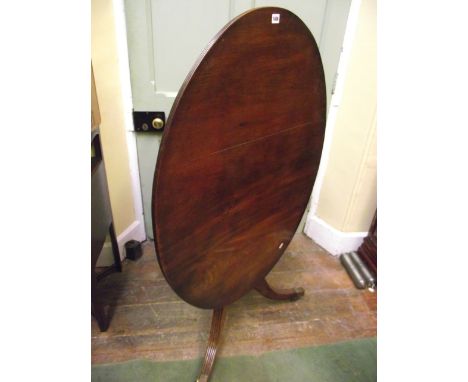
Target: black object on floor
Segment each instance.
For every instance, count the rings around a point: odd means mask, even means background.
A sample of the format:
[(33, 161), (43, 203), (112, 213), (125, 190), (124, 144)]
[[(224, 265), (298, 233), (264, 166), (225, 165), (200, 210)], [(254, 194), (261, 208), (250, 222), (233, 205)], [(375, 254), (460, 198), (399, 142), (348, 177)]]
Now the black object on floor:
[(142, 255), (142, 250), (141, 243), (135, 240), (131, 240), (125, 243), (126, 254), (126, 257), (131, 260), (134, 261), (138, 260)]

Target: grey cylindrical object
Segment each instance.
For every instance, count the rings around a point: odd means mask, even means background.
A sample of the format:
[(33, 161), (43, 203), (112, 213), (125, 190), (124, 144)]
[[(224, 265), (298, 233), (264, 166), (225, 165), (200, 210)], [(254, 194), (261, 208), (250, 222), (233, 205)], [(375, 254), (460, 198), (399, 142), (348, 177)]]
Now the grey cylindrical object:
[(347, 271), (349, 275), (358, 289), (364, 289), (366, 286), (366, 281), (356, 265), (352, 260), (349, 253), (348, 253), (340, 255), (340, 260), (342, 264)]
[(350, 255), (351, 259), (356, 265), (356, 266), (359, 270), (363, 276), (366, 282), (367, 287), (371, 288), (375, 288), (376, 282), (375, 278), (370, 271), (366, 265), (359, 256), (357, 252), (351, 252)]

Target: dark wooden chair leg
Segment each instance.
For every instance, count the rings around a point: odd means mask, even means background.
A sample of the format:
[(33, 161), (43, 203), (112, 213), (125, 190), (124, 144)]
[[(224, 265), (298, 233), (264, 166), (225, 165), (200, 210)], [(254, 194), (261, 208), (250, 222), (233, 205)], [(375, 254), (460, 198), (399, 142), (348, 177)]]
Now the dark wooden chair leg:
[(100, 302), (97, 293), (97, 278), (93, 270), (91, 276), (92, 282), (92, 287), (91, 294), (92, 292), (91, 301), (91, 306), (92, 314), (95, 318), (97, 322), (101, 332), (107, 331), (109, 325), (109, 321), (106, 317), (103, 306)]
[(204, 360), (200, 374), (196, 382), (206, 382), (209, 380), (214, 363), (221, 332), (225, 316), (224, 308), (218, 308), (213, 310), (213, 314), (207, 349), (205, 355)]
[(110, 224), (109, 231), (112, 246), (112, 250), (114, 259), (114, 264), (115, 268), (118, 272), (122, 272), (122, 267), (119, 248), (118, 245), (113, 224), (113, 222)]
[(304, 289), (301, 287), (289, 289), (285, 289), (275, 290), (269, 285), (265, 279), (264, 279), (254, 287), (256, 290), (265, 297), (274, 300), (286, 300), (295, 301), (304, 295)]

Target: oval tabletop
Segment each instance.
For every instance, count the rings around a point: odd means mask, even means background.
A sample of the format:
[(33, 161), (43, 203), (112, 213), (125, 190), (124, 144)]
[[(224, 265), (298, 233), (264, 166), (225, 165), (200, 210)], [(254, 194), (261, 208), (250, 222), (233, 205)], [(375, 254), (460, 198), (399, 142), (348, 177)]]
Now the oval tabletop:
[(186, 302), (201, 308), (217, 308), (230, 304), (250, 290), (265, 277), (279, 259), (295, 233), (307, 205), (318, 168), (323, 142), (326, 113), (326, 98), (323, 68), (317, 45), (310, 31), (296, 15), (285, 9), (269, 7), (246, 12), (230, 22), (214, 37), (188, 75), (176, 99), (167, 122), (158, 157), (153, 186), (152, 207), (154, 233), (157, 256), (163, 274), (174, 291)]

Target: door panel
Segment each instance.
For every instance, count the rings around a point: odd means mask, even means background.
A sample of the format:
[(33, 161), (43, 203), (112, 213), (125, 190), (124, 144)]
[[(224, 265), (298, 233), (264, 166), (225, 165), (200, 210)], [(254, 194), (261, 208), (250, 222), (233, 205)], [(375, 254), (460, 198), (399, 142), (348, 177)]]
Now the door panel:
[[(229, 20), (252, 8), (267, 6), (277, 6), (289, 9), (300, 17), (309, 28), (317, 42), (322, 56), (327, 90), (327, 105), (329, 105), (334, 84), (351, 0), (277, 0), (273, 1), (263, 0), (124, 0), (127, 26), (127, 34), (133, 105), (135, 111), (163, 111), (168, 115), (178, 91), (190, 69), (202, 51), (215, 35)], [(151, 218), (151, 193), (155, 165), (162, 133), (136, 133), (146, 232), (149, 237), (153, 238)], [(299, 230), (304, 226), (302, 221)]]
[(191, 0), (179, 1), (168, 1), (161, 0), (152, 2), (152, 12), (153, 28), (154, 43), (153, 58), (155, 65), (155, 93), (171, 97), (177, 92), (200, 53), (214, 36), (229, 20), (229, 0), (209, 0), (195, 1)]
[(298, 15), (311, 31), (319, 47), (320, 37), (324, 19), (324, 15), (326, 10), (327, 0), (315, 0), (311, 1), (297, 0), (278, 0), (274, 1), (268, 0), (256, 0), (255, 3), (256, 7), (274, 6), (286, 8)]

